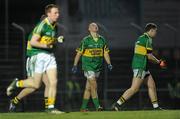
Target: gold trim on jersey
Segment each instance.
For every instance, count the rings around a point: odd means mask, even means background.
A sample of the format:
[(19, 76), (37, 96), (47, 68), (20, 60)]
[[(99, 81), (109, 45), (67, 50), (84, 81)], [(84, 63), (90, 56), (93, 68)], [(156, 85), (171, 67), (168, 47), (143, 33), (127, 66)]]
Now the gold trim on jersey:
[(84, 56), (91, 57), (96, 57), (103, 56), (103, 49), (99, 48), (95, 48), (91, 49), (85, 49), (85, 50), (82, 55)]
[(147, 50), (152, 50), (152, 48), (147, 48), (143, 46), (139, 45), (136, 45), (135, 49), (135, 53), (143, 55), (146, 55), (147, 54)]
[(45, 44), (50, 44), (55, 42), (56, 40), (57, 39), (47, 36), (42, 36), (40, 40), (40, 43)]
[(135, 53), (137, 54), (146, 55), (147, 54), (147, 50), (146, 47), (140, 45), (136, 45), (135, 48)]
[(29, 51), (32, 47), (30, 43), (30, 41), (28, 41), (27, 44), (27, 48)]
[(152, 50), (152, 48), (147, 48), (147, 50)]

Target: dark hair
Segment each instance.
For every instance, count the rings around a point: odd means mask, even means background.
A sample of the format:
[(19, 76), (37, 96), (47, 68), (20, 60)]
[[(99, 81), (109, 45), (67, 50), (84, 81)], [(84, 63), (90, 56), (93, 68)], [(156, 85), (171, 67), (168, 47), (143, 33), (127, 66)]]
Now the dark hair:
[(40, 19), (41, 21), (43, 20), (48, 16), (43, 14)]
[(54, 4), (48, 4), (45, 8), (45, 15), (47, 15), (48, 11), (49, 13), (51, 9), (54, 8), (58, 8), (58, 6)]
[(145, 27), (145, 32), (147, 32), (151, 30), (152, 29), (156, 29), (157, 27), (157, 25), (153, 23), (147, 23)]

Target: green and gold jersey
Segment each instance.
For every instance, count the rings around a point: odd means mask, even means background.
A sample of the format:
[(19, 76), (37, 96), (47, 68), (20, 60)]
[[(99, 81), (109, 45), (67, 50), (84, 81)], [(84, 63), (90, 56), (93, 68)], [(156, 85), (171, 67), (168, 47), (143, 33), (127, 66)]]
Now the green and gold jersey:
[(147, 35), (149, 34), (145, 33), (144, 34), (140, 36), (135, 44), (134, 54), (132, 64), (132, 68), (135, 69), (140, 69), (147, 70), (147, 64), (148, 63), (147, 59), (148, 61), (147, 57), (147, 53), (152, 52), (152, 39)]
[(82, 69), (85, 71), (92, 71), (97, 72), (101, 71), (103, 63), (103, 60), (104, 52), (109, 52), (109, 49), (106, 41), (102, 36), (98, 36), (98, 38), (96, 39), (92, 39), (94, 38), (90, 35), (89, 35), (84, 38), (83, 39), (80, 44), (79, 49), (78, 47), (76, 51), (82, 53)]
[(30, 45), (30, 41), (33, 35), (41, 36), (40, 37), (40, 38), (39, 42), (43, 44), (50, 44), (56, 41), (56, 38), (55, 38), (57, 30), (56, 25), (57, 24), (52, 25), (49, 21), (48, 18), (45, 18), (45, 19), (38, 23), (35, 27), (30, 35), (29, 34), (27, 45), (27, 56), (32, 56), (42, 52), (49, 53), (50, 53), (53, 51), (51, 50), (40, 48), (33, 47)]

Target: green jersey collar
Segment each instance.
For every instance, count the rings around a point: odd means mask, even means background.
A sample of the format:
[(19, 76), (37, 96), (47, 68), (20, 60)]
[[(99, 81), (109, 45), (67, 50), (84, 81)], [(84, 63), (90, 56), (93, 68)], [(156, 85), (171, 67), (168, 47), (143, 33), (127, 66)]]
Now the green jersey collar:
[(144, 33), (144, 35), (146, 35), (149, 39), (153, 39), (147, 34), (149, 33)]
[(51, 28), (54, 29), (56, 25), (56, 23), (52, 24), (51, 24), (49, 19), (47, 18), (49, 17), (45, 18), (45, 22), (49, 25), (50, 25)]
[(144, 33), (144, 36), (145, 34), (148, 38), (150, 42), (151, 44), (152, 42), (152, 38), (147, 34), (149, 33)]
[(97, 38), (98, 40), (95, 40), (91, 34), (90, 33), (89, 37), (96, 42), (99, 40), (100, 37), (99, 33), (98, 35), (97, 33)]

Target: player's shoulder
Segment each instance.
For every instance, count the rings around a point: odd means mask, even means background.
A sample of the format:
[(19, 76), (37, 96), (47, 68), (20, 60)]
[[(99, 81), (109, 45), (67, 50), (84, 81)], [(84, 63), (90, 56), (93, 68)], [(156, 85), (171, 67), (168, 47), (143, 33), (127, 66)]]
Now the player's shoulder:
[(141, 42), (145, 42), (150, 38), (146, 35), (148, 34), (143, 33), (145, 34), (142, 34), (142, 35), (138, 37), (138, 41)]
[(82, 42), (88, 41), (91, 37), (92, 36), (88, 35), (84, 37), (83, 36)]
[(84, 36), (83, 39), (85, 40), (90, 38), (92, 36), (88, 35), (86, 36)]
[(106, 41), (105, 37), (101, 35), (98, 34), (99, 38), (103, 40), (104, 41)]
[(36, 27), (44, 27), (44, 26), (46, 23), (45, 19), (40, 21), (36, 24)]
[(42, 31), (43, 31), (44, 27), (45, 29), (45, 24), (46, 24), (45, 20), (41, 20), (43, 21), (39, 21), (35, 26), (33, 30), (33, 32), (38, 32), (38, 33)]

